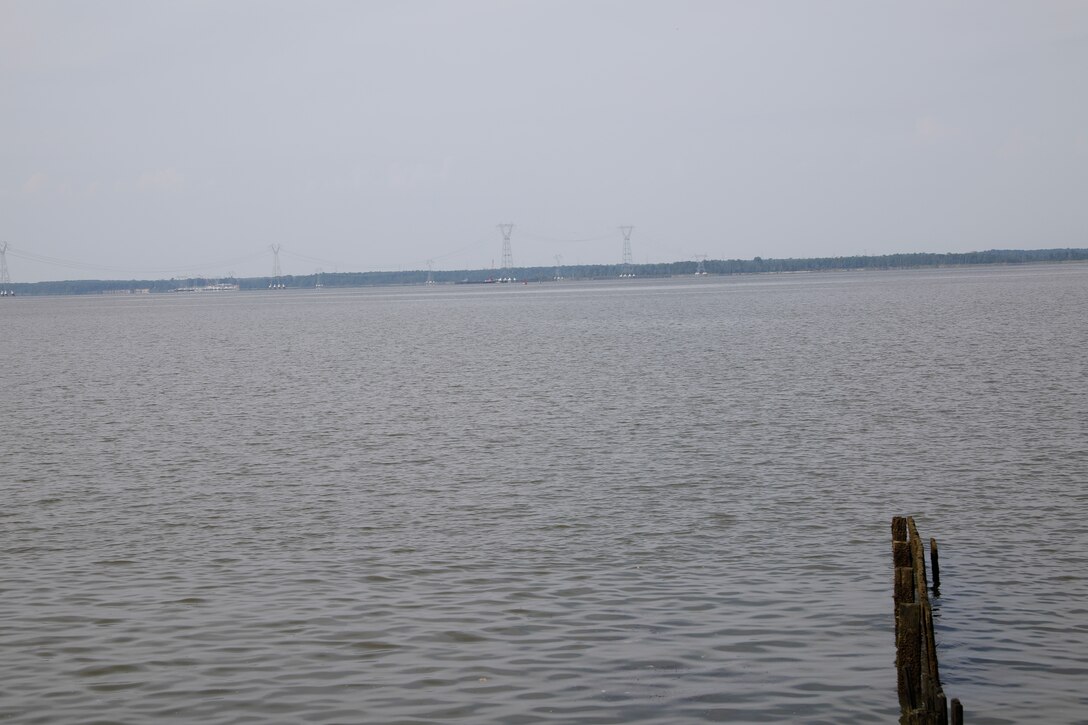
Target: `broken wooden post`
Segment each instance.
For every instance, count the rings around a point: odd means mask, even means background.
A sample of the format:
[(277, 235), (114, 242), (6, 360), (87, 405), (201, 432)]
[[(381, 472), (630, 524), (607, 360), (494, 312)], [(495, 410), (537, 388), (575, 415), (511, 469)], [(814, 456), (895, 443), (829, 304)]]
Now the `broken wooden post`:
[(899, 628), (897, 640), (897, 652), (898, 688), (901, 710), (906, 713), (919, 708), (922, 701), (920, 689), (921, 667), (921, 605), (912, 603), (899, 604)]
[(892, 541), (907, 541), (907, 529), (906, 518), (901, 516), (895, 516), (892, 520)]
[[(940, 681), (932, 610), (929, 595), (923, 544), (913, 517), (894, 517), (892, 523), (894, 579), (897, 685), (901, 709), (900, 725), (949, 725), (949, 705)], [(937, 541), (930, 538), (931, 564), (934, 574), (934, 596), (938, 596), (939, 570)], [(962, 707), (957, 700), (952, 700), (952, 722), (962, 724)]]
[(938, 545), (936, 539), (931, 537), (930, 540), (930, 558), (933, 581), (932, 585), (934, 596), (939, 596), (940, 579), (939, 570), (939, 564)]
[(914, 521), (913, 517), (907, 517), (907, 524), (909, 536), (909, 541), (912, 558), (912, 564), (914, 568), (915, 586), (915, 591), (921, 601), (928, 601), (928, 586), (926, 578), (926, 571), (923, 546)]
[(903, 603), (910, 603), (914, 601), (913, 588), (913, 571), (910, 548), (907, 538), (908, 533), (906, 517), (893, 517), (891, 526), (892, 534), (892, 548), (894, 573), (893, 610), (895, 614), (895, 631), (898, 638), (899, 626), (899, 605)]
[(948, 704), (947, 699), (943, 691), (938, 684), (938, 689), (935, 694), (932, 713), (936, 725), (949, 725), (948, 720)]

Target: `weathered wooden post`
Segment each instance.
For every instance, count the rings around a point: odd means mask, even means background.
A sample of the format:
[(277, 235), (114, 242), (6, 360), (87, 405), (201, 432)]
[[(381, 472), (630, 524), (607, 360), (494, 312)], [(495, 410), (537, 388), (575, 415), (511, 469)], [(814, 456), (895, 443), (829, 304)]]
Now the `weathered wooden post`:
[(906, 541), (907, 535), (907, 529), (906, 518), (901, 516), (893, 516), (891, 525), (893, 541)]
[(923, 657), (926, 666), (922, 673), (928, 680), (931, 685), (927, 694), (936, 694), (940, 687), (932, 613), (928, 595), (928, 585), (926, 577), (923, 546), (921, 538), (918, 534), (913, 517), (907, 517), (907, 523), (914, 566), (915, 600), (922, 606), (922, 632), (924, 639), (924, 648)]
[(919, 685), (921, 672), (921, 606), (913, 603), (900, 603), (897, 608), (899, 615), (899, 627), (897, 637), (897, 673), (899, 699), (902, 713), (908, 713), (920, 707), (922, 699)]
[[(892, 521), (893, 557), (895, 575), (894, 592), (896, 643), (897, 686), (901, 709), (900, 725), (949, 725), (949, 705), (940, 682), (932, 610), (926, 573), (923, 544), (912, 517), (894, 517)], [(938, 596), (939, 564), (936, 539), (930, 538), (931, 564), (934, 574), (934, 596)], [(962, 708), (957, 700), (952, 700), (953, 725), (962, 724)]]
[(951, 702), (951, 725), (963, 725), (963, 709), (962, 705), (958, 699), (954, 698)]
[(933, 581), (932, 585), (934, 596), (939, 596), (940, 579), (939, 570), (939, 562), (938, 545), (936, 539), (932, 537), (930, 539), (930, 558)]
[(928, 601), (928, 589), (923, 546), (914, 521), (913, 517), (907, 517), (908, 537), (910, 547), (915, 580), (915, 591), (920, 600)]
[(905, 517), (893, 517), (892, 522), (892, 546), (894, 575), (893, 608), (895, 614), (896, 630), (897, 638), (899, 627), (899, 604), (904, 603), (910, 603), (914, 601), (913, 589), (914, 585), (914, 579), (910, 546), (907, 540), (907, 523)]

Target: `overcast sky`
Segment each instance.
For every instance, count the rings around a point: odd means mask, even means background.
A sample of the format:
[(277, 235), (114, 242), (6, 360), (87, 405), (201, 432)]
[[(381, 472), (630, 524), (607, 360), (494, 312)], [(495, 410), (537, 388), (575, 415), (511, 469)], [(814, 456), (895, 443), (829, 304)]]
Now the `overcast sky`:
[(0, 1), (0, 230), (13, 280), (271, 274), (270, 244), (279, 244), (284, 274), (385, 269), (462, 269), (501, 264), (500, 222), (511, 222), (514, 265), (620, 262), (623, 251), (619, 225), (631, 224), (634, 261), (839, 255), (1088, 245), (1088, 2), (636, 2), (631, 0), (290, 2)]

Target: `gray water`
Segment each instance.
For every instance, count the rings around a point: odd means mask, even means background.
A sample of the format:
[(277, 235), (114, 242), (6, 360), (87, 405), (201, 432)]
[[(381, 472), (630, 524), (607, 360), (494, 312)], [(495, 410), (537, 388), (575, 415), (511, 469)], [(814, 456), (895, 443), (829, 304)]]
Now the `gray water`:
[(943, 584), (935, 615), (945, 690), (964, 702), (970, 723), (1088, 722), (1088, 396), (1088, 265), (362, 290), (324, 290), (111, 298), (14, 298), (0, 303), (0, 493), (0, 718), (15, 722), (243, 722), (502, 723), (893, 722), (897, 719), (889, 526), (893, 514), (915, 515), (922, 535), (940, 540)]

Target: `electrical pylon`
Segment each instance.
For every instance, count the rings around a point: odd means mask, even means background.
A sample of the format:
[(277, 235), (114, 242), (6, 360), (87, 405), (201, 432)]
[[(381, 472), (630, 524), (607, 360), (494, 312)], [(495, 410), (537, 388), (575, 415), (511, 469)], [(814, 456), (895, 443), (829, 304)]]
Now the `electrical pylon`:
[(702, 254), (700, 255), (695, 255), (695, 259), (697, 260), (697, 267), (695, 273), (698, 276), (707, 275), (705, 268), (705, 261), (708, 255)]
[(502, 260), (501, 269), (505, 271), (512, 270), (513, 267), (511, 245), (511, 236), (514, 225), (513, 223), (506, 223), (497, 225), (503, 237)]
[(554, 257), (556, 266), (555, 265), (554, 280), (558, 281), (563, 279), (562, 272), (562, 255), (557, 253)]
[(634, 227), (629, 225), (619, 227), (623, 237), (623, 254), (620, 277), (633, 277), (634, 273), (630, 238)]
[(273, 279), (269, 286), (271, 288), (284, 288), (281, 278), (282, 275), (279, 258), (279, 252), (282, 246), (278, 244), (273, 244), (269, 246), (273, 254), (274, 258), (273, 263)]
[(14, 292), (9, 289), (11, 284), (6, 256), (6, 251), (8, 247), (7, 241), (0, 243), (0, 295), (6, 296)]
[(433, 277), (433, 260), (427, 259), (427, 268), (428, 270), (427, 275), (426, 284), (431, 285), (435, 284)]

